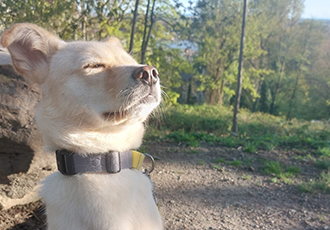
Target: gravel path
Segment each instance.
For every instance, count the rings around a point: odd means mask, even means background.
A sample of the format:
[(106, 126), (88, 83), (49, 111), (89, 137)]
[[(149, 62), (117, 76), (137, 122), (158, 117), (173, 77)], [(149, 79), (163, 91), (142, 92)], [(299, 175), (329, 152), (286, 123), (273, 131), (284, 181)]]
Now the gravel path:
[[(166, 229), (174, 230), (189, 229), (245, 230), (256, 229), (282, 230), (330, 229), (330, 194), (305, 194), (300, 192), (297, 186), (299, 180), (308, 180), (321, 173), (308, 162), (299, 162), (293, 159), (295, 155), (303, 154), (301, 152), (285, 151), (261, 152), (254, 154), (244, 153), (238, 150), (225, 148), (218, 146), (206, 146), (195, 148), (180, 146), (170, 143), (145, 143), (146, 151), (156, 157), (156, 169), (151, 175), (157, 195), (161, 212)], [(24, 206), (19, 206), (0, 212), (0, 229), (21, 230), (37, 230), (45, 229), (43, 211), (41, 201)], [(271, 181), (272, 177), (263, 175), (261, 171), (262, 162), (266, 160), (283, 160), (286, 164), (298, 166), (303, 170), (291, 184), (280, 182), (275, 183)], [(239, 160), (246, 163), (239, 167), (229, 166), (228, 161)], [(212, 163), (217, 159), (224, 159), (228, 163)]]

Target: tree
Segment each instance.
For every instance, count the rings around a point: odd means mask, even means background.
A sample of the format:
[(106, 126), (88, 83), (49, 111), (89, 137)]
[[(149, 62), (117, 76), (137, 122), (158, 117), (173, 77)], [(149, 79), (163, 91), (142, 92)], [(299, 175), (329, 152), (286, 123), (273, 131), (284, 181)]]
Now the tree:
[(131, 53), (133, 49), (134, 43), (134, 38), (136, 25), (138, 12), (139, 0), (136, 0), (134, 12), (132, 23), (131, 35), (130, 40), (129, 53)]
[(190, 40), (198, 45), (198, 53), (195, 62), (197, 66), (205, 66), (205, 74), (199, 76), (199, 79), (202, 84), (199, 90), (205, 90), (206, 94), (206, 103), (211, 104), (224, 104), (224, 92), (226, 91), (230, 96), (234, 95), (234, 90), (232, 90), (231, 85), (235, 80), (235, 76), (237, 71), (237, 59), (239, 43), (239, 29), (240, 9), (242, 9), (241, 1), (235, 0), (224, 0), (220, 1), (216, 0), (202, 0), (198, 1), (194, 10), (193, 21), (190, 30), (191, 35)]
[(239, 61), (238, 74), (237, 87), (235, 101), (234, 109), (233, 122), (232, 130), (234, 133), (238, 133), (237, 119), (239, 108), (241, 95), (242, 87), (242, 75), (243, 71), (244, 55), (245, 32), (246, 27), (247, 9), (248, 0), (244, 0), (243, 14), (242, 25), (242, 32), (241, 37), (240, 52)]
[(156, 0), (153, 0), (153, 2), (151, 11), (150, 16), (150, 24), (148, 24), (149, 19), (149, 15), (150, 1), (152, 0), (148, 0), (147, 8), (145, 18), (144, 27), (143, 38), (141, 48), (141, 63), (144, 64), (145, 62), (146, 52), (152, 29), (155, 22), (155, 17), (154, 13)]
[(0, 29), (7, 28), (14, 23), (25, 22), (29, 22), (37, 24), (59, 34), (66, 29), (66, 24), (70, 23), (74, 20), (76, 5), (75, 1), (65, 0), (55, 0), (51, 1), (43, 0), (38, 1), (30, 0), (2, 0), (0, 6), (0, 25), (4, 27)]
[(280, 91), (283, 78), (285, 75), (285, 71), (286, 65), (288, 61), (290, 50), (296, 37), (296, 36), (293, 32), (294, 28), (297, 24), (301, 16), (303, 8), (303, 2), (300, 0), (292, 0), (288, 1), (284, 0), (273, 0), (274, 8), (275, 12), (270, 15), (276, 15), (272, 18), (278, 23), (277, 29), (272, 33), (270, 41), (270, 46), (268, 46), (268, 63), (272, 65), (272, 69), (274, 69), (274, 73), (273, 77), (270, 82), (271, 88), (271, 101), (269, 114), (274, 114), (276, 113), (275, 109), (277, 96)]

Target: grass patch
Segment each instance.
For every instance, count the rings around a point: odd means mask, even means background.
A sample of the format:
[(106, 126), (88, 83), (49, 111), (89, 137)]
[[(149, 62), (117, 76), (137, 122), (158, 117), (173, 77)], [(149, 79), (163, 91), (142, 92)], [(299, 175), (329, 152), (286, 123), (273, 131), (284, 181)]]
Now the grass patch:
[(221, 167), (218, 165), (212, 165), (213, 168), (218, 170), (221, 171), (222, 171), (222, 167)]
[(330, 127), (326, 126), (326, 128), (313, 125), (312, 123), (296, 120), (288, 122), (283, 118), (261, 113), (251, 113), (243, 109), (240, 112), (238, 120), (239, 126), (239, 134), (234, 135), (230, 131), (231, 127), (232, 113), (231, 108), (218, 106), (197, 105), (193, 106), (189, 105), (177, 105), (165, 108), (162, 118), (154, 117), (150, 119), (148, 128), (146, 134), (146, 138), (150, 140), (162, 140), (180, 143), (185, 143), (187, 146), (196, 147), (203, 143), (212, 144), (219, 144), (227, 147), (234, 148), (241, 146), (245, 152), (253, 153), (259, 150), (264, 150), (271, 151), (277, 148), (284, 148), (315, 149), (317, 155), (330, 157)]
[(247, 158), (243, 159), (243, 162), (244, 166), (249, 167), (252, 163), (254, 160), (250, 158)]
[(317, 152), (316, 150), (316, 155), (320, 156), (321, 157), (326, 158), (330, 157), (330, 148), (326, 147), (322, 147), (324, 148), (318, 148)]
[(188, 152), (191, 154), (199, 154), (199, 151), (195, 149), (192, 149)]
[(245, 144), (243, 149), (245, 152), (254, 153), (257, 151), (258, 143), (256, 142), (247, 142), (249, 143)]
[[(190, 153), (188, 149), (187, 154), (199, 154), (194, 148), (205, 145), (218, 145), (230, 148), (241, 149), (247, 153), (255, 153), (261, 150), (272, 151), (276, 149), (298, 149), (306, 155), (295, 157), (295, 160), (302, 161), (314, 164), (318, 168), (324, 170), (330, 170), (330, 125), (321, 122), (321, 125), (316, 125), (311, 122), (294, 119), (290, 121), (286, 121), (284, 117), (276, 117), (268, 114), (258, 113), (252, 113), (242, 108), (238, 116), (239, 133), (236, 134), (231, 132), (232, 115), (232, 108), (228, 107), (201, 105), (177, 105), (163, 108), (163, 116), (160, 118), (157, 116), (150, 118), (146, 134), (146, 140), (174, 142), (191, 147)], [(293, 183), (293, 178), (300, 174), (300, 169), (297, 167), (285, 165), (275, 161), (271, 162), (263, 162), (262, 172), (268, 175), (272, 175), (272, 180), (278, 182)], [(213, 161), (216, 164), (223, 163), (237, 167), (247, 166), (253, 163), (244, 159), (241, 161), (229, 161), (220, 158)], [(314, 181), (312, 184), (307, 183), (305, 187), (308, 191), (308, 187), (319, 186), (323, 192), (322, 183)], [(247, 159), (255, 156), (252, 154), (245, 154)], [(202, 165), (206, 163), (201, 160), (197, 165)], [(216, 165), (212, 167), (221, 167)]]
[(330, 193), (330, 172), (322, 172), (320, 176), (316, 181), (311, 181), (304, 183), (300, 184), (298, 187), (301, 192), (306, 193), (315, 193), (321, 191), (326, 193)]
[(228, 165), (236, 167), (241, 167), (242, 165), (242, 161), (236, 160), (232, 161), (228, 164)]
[(213, 162), (218, 164), (219, 163), (224, 163), (225, 161), (225, 159), (223, 158), (219, 158), (214, 160), (213, 161)]
[(264, 168), (263, 167), (263, 172), (268, 175), (273, 175), (278, 176), (282, 174), (284, 170), (283, 169), (283, 165), (276, 161), (268, 161), (267, 163), (266, 161)]
[(284, 164), (282, 164), (276, 161), (266, 161), (262, 171), (266, 174), (269, 175), (273, 176), (272, 181), (278, 183), (280, 179), (281, 180), (285, 183), (288, 184), (292, 184), (293, 182), (292, 178), (296, 177), (301, 171), (301, 169), (295, 166), (293, 166), (285, 167)]
[(320, 169), (325, 170), (330, 169), (330, 160), (317, 160), (315, 163), (315, 167), (319, 168)]
[(310, 154), (308, 154), (304, 156), (298, 156), (294, 158), (297, 160), (298, 160), (306, 162), (315, 161), (315, 157)]
[(204, 160), (200, 160), (196, 163), (199, 165), (204, 165), (205, 163), (205, 161)]
[(286, 168), (286, 173), (288, 174), (295, 175), (300, 173), (301, 171), (301, 169), (295, 166), (290, 166)]
[(253, 178), (249, 175), (243, 175), (242, 178), (244, 180), (251, 180)]

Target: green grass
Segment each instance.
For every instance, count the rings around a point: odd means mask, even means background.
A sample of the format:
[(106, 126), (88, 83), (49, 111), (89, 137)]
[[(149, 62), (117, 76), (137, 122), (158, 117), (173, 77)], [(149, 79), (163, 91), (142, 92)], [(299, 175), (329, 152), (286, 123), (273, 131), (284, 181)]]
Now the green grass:
[(204, 165), (205, 163), (205, 161), (204, 160), (200, 160), (196, 163), (199, 165)]
[(243, 175), (242, 178), (244, 180), (251, 180), (253, 178), (249, 175)]
[(199, 151), (195, 149), (192, 149), (188, 152), (191, 154), (199, 154)]
[(240, 110), (238, 122), (239, 124), (239, 133), (234, 135), (230, 131), (231, 127), (232, 113), (231, 108), (218, 106), (197, 105), (193, 106), (185, 105), (178, 105), (165, 108), (162, 118), (154, 117), (150, 119), (149, 126), (145, 137), (150, 140), (162, 140), (180, 143), (184, 143), (188, 146), (193, 147), (197, 147), (204, 143), (211, 145), (217, 144), (233, 148), (242, 147), (244, 152), (253, 153), (262, 150), (272, 151), (277, 148), (282, 148), (315, 149), (317, 155), (330, 157), (330, 127), (318, 127), (306, 121), (293, 120), (288, 122), (283, 118), (261, 113), (251, 113), (245, 110)]
[(242, 165), (242, 161), (236, 160), (229, 162), (228, 166), (229, 165), (236, 167), (241, 167)]
[[(240, 149), (247, 153), (245, 158), (240, 161), (227, 161), (221, 158), (213, 160), (213, 168), (221, 170), (220, 163), (236, 167), (249, 166), (253, 161), (253, 154), (261, 150), (270, 151), (285, 149), (293, 150), (298, 149), (302, 155), (296, 157), (291, 160), (301, 161), (308, 164), (313, 164), (318, 172), (323, 173), (330, 170), (330, 125), (316, 125), (310, 122), (294, 119), (290, 121), (286, 121), (283, 117), (276, 117), (268, 114), (258, 113), (252, 113), (246, 110), (241, 109), (238, 117), (239, 133), (231, 133), (232, 114), (233, 114), (232, 108), (217, 106), (197, 105), (193, 106), (187, 105), (178, 105), (164, 108), (161, 118), (157, 116), (151, 118), (145, 135), (147, 140), (162, 141), (177, 143), (181, 145), (191, 147), (187, 154), (198, 154), (198, 151), (194, 148), (205, 145), (209, 146), (211, 145), (224, 146), (229, 148)], [(300, 168), (293, 166), (288, 166), (277, 161), (268, 161), (264, 162), (258, 162), (265, 164), (261, 171), (265, 174), (270, 175), (273, 182), (282, 182), (290, 184), (299, 180)], [(319, 178), (311, 182), (300, 184), (301, 191), (328, 191), (326, 183), (326, 174), (322, 174)], [(201, 165), (206, 164), (202, 159), (196, 164)]]
[(245, 152), (254, 153), (256, 152), (258, 147), (258, 143), (256, 142), (249, 142), (245, 144), (243, 149)]
[(212, 161), (215, 163), (224, 163), (225, 161), (225, 159), (221, 158), (219, 158)]
[(330, 148), (328, 147), (324, 147), (322, 148), (318, 148), (316, 152), (316, 156), (317, 155), (321, 157), (327, 158), (330, 157)]
[(295, 166), (290, 166), (286, 168), (286, 173), (294, 175), (299, 174), (301, 171), (301, 169)]
[(330, 160), (317, 160), (315, 163), (315, 167), (317, 167), (317, 168), (325, 170), (330, 169)]
[(321, 191), (321, 192), (330, 193), (330, 172), (323, 172), (318, 179), (314, 181), (315, 180), (308, 181), (310, 182), (301, 183), (298, 187), (301, 192), (308, 193), (315, 193)]
[(264, 174), (273, 176), (272, 181), (273, 182), (279, 182), (279, 180), (283, 180), (284, 183), (289, 184), (293, 183), (293, 182), (292, 178), (296, 177), (301, 171), (301, 169), (295, 166), (291, 166), (285, 167), (285, 165), (280, 163), (276, 161), (266, 161), (264, 166), (262, 170)]
[(264, 166), (262, 171), (264, 171), (262, 172), (268, 175), (272, 175), (279, 176), (284, 172), (283, 165), (276, 161), (267, 161)]
[(222, 168), (218, 165), (212, 165), (213, 168), (218, 170), (221, 171), (222, 171)]

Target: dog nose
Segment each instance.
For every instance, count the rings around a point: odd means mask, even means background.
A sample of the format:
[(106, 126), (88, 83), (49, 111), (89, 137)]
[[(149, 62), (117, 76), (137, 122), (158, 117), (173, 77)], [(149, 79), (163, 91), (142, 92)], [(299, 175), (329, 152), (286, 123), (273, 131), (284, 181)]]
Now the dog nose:
[(155, 67), (151, 66), (144, 66), (140, 67), (135, 71), (134, 76), (135, 78), (139, 79), (146, 84), (149, 85), (155, 84), (158, 80), (159, 79), (158, 75), (159, 75), (157, 70)]

